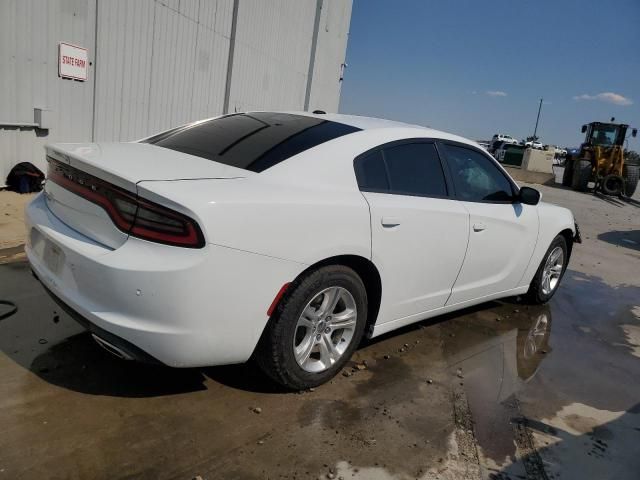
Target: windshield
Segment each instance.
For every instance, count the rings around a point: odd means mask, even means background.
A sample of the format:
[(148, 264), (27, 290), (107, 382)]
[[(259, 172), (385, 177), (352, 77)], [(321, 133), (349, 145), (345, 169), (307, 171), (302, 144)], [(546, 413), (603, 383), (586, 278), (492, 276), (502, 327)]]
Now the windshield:
[(595, 145), (615, 145), (619, 127), (616, 125), (604, 125), (594, 125), (591, 133), (590, 142)]

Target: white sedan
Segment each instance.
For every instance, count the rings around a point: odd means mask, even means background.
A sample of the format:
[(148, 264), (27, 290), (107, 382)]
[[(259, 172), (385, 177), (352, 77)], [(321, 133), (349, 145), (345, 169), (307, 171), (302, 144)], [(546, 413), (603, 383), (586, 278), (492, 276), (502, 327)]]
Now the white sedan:
[(541, 202), (537, 190), (518, 187), (501, 166), (474, 142), (440, 131), (377, 119), (327, 114), (255, 112), (229, 115), (189, 124), (134, 143), (55, 144), (47, 146), (48, 176), (44, 190), (27, 208), (27, 254), (34, 273), (54, 299), (89, 330), (100, 345), (121, 358), (157, 362), (176, 367), (196, 367), (244, 362), (253, 356), (270, 377), (289, 388), (302, 389), (326, 382), (343, 367), (364, 336), (373, 337), (424, 319), (502, 297), (524, 295), (532, 302), (546, 302), (556, 292), (579, 234), (571, 211)]

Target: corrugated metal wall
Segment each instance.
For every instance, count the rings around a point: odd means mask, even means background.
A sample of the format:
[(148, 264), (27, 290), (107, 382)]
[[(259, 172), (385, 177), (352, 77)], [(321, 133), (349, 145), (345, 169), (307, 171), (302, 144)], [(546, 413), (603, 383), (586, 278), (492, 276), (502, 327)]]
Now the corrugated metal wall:
[(58, 78), (58, 41), (64, 41), (89, 48), (91, 60), (94, 51), (95, 31), (95, 1), (77, 0), (18, 0), (14, 1), (0, 0), (0, 124), (34, 123), (34, 107), (47, 107), (51, 109), (53, 128), (47, 131), (7, 126), (0, 127), (0, 186), (4, 184), (7, 174), (13, 165), (21, 161), (30, 161), (44, 169), (43, 148), (44, 143), (62, 141), (85, 141), (91, 138), (93, 111), (93, 82), (80, 82)]
[(282, 0), (242, 0), (239, 4), (238, 17), (229, 108), (230, 112), (248, 110), (267, 109), (299, 110), (303, 108), (310, 57), (311, 45), (316, 7), (316, 1)]
[(343, 71), (343, 67), (347, 45), (352, 5), (352, 0), (333, 0), (328, 2), (325, 0), (321, 11), (320, 22), (318, 31), (317, 46), (312, 79), (312, 87), (310, 93), (309, 110), (321, 109), (329, 111), (337, 111), (339, 103), (341, 82), (339, 81), (336, 89), (336, 79), (340, 80)]
[(97, 140), (131, 140), (193, 120), (221, 113), (225, 86), (233, 0), (183, 0), (174, 2), (149, 0), (98, 0), (98, 47), (96, 66), (96, 103), (94, 135)]
[[(44, 169), (43, 144), (56, 142), (105, 141), (133, 140), (173, 126), (223, 113), (226, 94), (229, 111), (277, 109), (282, 110), (300, 110), (304, 108), (310, 68), (312, 73), (309, 95), (309, 108), (337, 111), (340, 91), (340, 65), (344, 62), (352, 0), (0, 0), (0, 171), (0, 186), (4, 182), (11, 167), (21, 161), (29, 161)], [(89, 49), (89, 79), (83, 82), (58, 78), (57, 51), (60, 40)], [(34, 106), (51, 109), (52, 119), (50, 130), (6, 125), (34, 122)], [(319, 19), (315, 58), (311, 56), (316, 19)]]

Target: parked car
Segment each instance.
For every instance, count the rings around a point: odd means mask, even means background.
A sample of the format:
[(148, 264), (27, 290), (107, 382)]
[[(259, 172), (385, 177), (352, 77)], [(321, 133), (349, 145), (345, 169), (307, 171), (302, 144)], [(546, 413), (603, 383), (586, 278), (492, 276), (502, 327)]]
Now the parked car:
[(531, 147), (530, 148), (542, 150), (543, 148), (543, 146), (541, 142), (537, 141), (527, 141), (523, 144), (527, 147)]
[(558, 289), (575, 242), (580, 240), (571, 211), (539, 201), (540, 193), (530, 187), (519, 188), (498, 163), (472, 141), (440, 131), (372, 118), (324, 114), (259, 112), (233, 114), (193, 123), (132, 143), (53, 144), (46, 147), (48, 174), (44, 190), (26, 208), (28, 239), (25, 249), (34, 273), (55, 300), (90, 331), (100, 345), (121, 358), (157, 362), (176, 367), (196, 367), (244, 362), (252, 357), (271, 378), (290, 389), (302, 389), (321, 384), (340, 371), (364, 337), (374, 337), (424, 319), (502, 297), (524, 295), (533, 303), (547, 302)]
[(517, 144), (518, 142), (516, 139), (509, 135), (505, 134), (495, 134), (492, 138), (492, 142), (499, 141), (508, 143)]

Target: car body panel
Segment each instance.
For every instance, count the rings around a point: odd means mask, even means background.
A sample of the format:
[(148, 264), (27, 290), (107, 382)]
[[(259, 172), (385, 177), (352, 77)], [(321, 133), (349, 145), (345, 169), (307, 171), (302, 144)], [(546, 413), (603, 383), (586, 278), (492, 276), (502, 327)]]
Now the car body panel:
[(163, 148), (147, 143), (103, 143), (60, 143), (46, 146), (46, 154), (134, 193), (134, 184), (143, 180), (162, 180), (247, 177), (256, 174), (251, 172), (192, 155)]
[(153, 201), (171, 197), (176, 203), (192, 205), (193, 217), (201, 226), (209, 243), (238, 249), (307, 264), (312, 264), (329, 257), (350, 254), (370, 258), (370, 230), (367, 204), (358, 191), (321, 188), (305, 188), (301, 186), (258, 182), (242, 180), (199, 180), (180, 182), (140, 182), (139, 187), (140, 194)]
[(128, 234), (118, 229), (103, 208), (85, 199), (52, 181), (46, 181), (44, 188), (44, 196), (48, 207), (56, 217), (82, 234), (112, 249), (122, 246), (128, 238)]
[(538, 239), (527, 268), (519, 283), (523, 286), (528, 286), (531, 282), (546, 252), (554, 238), (563, 231), (570, 231), (572, 237), (576, 232), (576, 228), (574, 216), (570, 210), (566, 208), (544, 202), (541, 202), (536, 206), (539, 219), (539, 224)]
[(500, 203), (459, 202), (466, 208), (470, 215), (469, 243), (464, 263), (447, 304), (453, 304), (484, 297), (492, 293), (508, 290), (517, 286), (528, 265), (538, 237), (538, 215), (536, 206), (518, 204)]
[(453, 304), (448, 304), (442, 307), (425, 312), (418, 313), (405, 317), (382, 323), (376, 323), (370, 335), (370, 339), (385, 334), (402, 327), (424, 320), (460, 310), (468, 307), (503, 298), (525, 294), (530, 286), (526, 285), (503, 291), (492, 293), (486, 296)]
[(152, 243), (132, 237), (120, 248), (112, 250), (88, 239), (65, 225), (50, 212), (41, 193), (27, 207), (29, 237), (25, 249), (32, 268), (42, 283), (74, 310), (95, 325), (130, 342), (161, 362), (174, 367), (191, 367), (243, 362), (249, 358), (268, 320), (267, 310), (281, 286), (297, 275), (305, 267), (296, 263), (230, 248), (208, 245), (202, 249), (184, 249)]
[(467, 248), (469, 225), (469, 213), (457, 200), (367, 192), (362, 192), (370, 205), (371, 217), (372, 259), (379, 269), (384, 282), (378, 323), (383, 323), (444, 306), (460, 271)]

